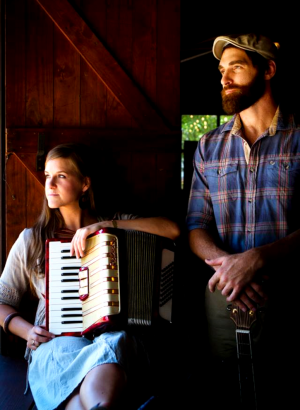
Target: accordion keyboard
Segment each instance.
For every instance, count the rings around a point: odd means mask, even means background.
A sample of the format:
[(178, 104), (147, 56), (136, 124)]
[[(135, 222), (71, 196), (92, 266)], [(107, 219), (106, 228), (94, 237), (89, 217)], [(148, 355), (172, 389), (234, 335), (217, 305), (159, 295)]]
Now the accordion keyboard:
[(82, 303), (79, 297), (79, 270), (81, 266), (81, 260), (71, 256), (70, 251), (71, 242), (50, 241), (49, 246), (49, 277), (52, 279), (48, 281), (48, 289), (49, 331), (55, 334), (60, 334), (64, 332), (81, 332), (82, 328)]

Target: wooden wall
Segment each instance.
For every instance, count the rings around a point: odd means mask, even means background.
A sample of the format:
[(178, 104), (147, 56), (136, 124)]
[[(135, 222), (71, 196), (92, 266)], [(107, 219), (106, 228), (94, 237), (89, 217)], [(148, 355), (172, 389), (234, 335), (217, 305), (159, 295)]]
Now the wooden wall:
[(111, 209), (115, 207), (123, 211), (148, 215), (161, 214), (176, 218), (180, 209), (180, 149), (181, 144), (179, 94), (180, 38), (180, 0), (6, 0), (5, 61), (6, 183), (6, 254), (21, 231), (33, 223), (40, 210), (44, 179), (43, 171), (36, 167), (38, 141), (43, 141), (45, 153), (60, 142), (79, 141), (92, 145), (99, 154), (99, 164), (106, 165), (99, 168), (99, 183), (105, 179), (111, 189), (105, 200)]

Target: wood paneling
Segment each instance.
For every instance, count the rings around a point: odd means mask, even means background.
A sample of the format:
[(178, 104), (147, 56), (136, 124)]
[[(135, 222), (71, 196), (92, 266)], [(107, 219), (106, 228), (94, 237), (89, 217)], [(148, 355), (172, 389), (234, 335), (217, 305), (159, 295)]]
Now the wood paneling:
[(26, 47), (26, 113), (25, 126), (53, 126), (53, 25), (49, 19), (34, 0), (29, 0), (27, 10), (27, 20)]
[[(113, 94), (118, 101), (127, 109), (140, 127), (148, 129), (165, 129), (167, 132), (167, 127), (159, 114), (151, 105), (132, 80), (122, 68), (110, 52), (109, 52), (67, 0), (36, 0), (71, 44), (77, 51), (80, 55), (95, 72), (99, 78)], [(135, 3), (140, 5), (140, 2)]]
[[(6, 201), (6, 213), (7, 217), (6, 232), (6, 252), (8, 253), (11, 247), (20, 233), (24, 228), (32, 226), (32, 225), (39, 214), (41, 210), (43, 194), (44, 190), (41, 182), (37, 180), (27, 167), (29, 163), (33, 168), (33, 163), (35, 163), (35, 156), (33, 155), (21, 153), (20, 157), (14, 154), (9, 154), (6, 164), (6, 188), (7, 192)], [(24, 161), (23, 163), (20, 158)]]
[(25, 9), (26, 3), (22, 0), (15, 0), (11, 1), (6, 1), (6, 55), (5, 54), (6, 64), (5, 80), (6, 86), (6, 113), (5, 118), (7, 127), (15, 127), (13, 126), (25, 127), (25, 122), (26, 99), (25, 92), (26, 80), (25, 59), (26, 61), (25, 45), (26, 33), (25, 28), (26, 24)]
[(102, 180), (111, 192), (105, 198), (106, 208), (142, 214), (176, 213), (174, 206), (180, 194), (180, 144), (181, 140), (179, 92), (180, 41), (179, 24), (179, 0), (111, 0), (107, 1), (89, 0), (6, 0), (6, 152), (9, 157), (6, 170), (6, 211), (7, 253), (21, 230), (33, 223), (40, 210), (44, 179), (43, 172), (37, 171), (35, 166), (39, 133), (45, 133), (45, 151), (60, 143), (71, 141), (84, 142), (92, 146), (99, 155)]
[(74, 48), (72, 48), (66, 38), (62, 36), (60, 31), (55, 26), (54, 31), (54, 62), (55, 60), (54, 69), (54, 119), (53, 123), (55, 127), (69, 126), (74, 127), (80, 127), (80, 57)]
[(7, 252), (11, 247), (21, 231), (26, 225), (26, 170), (22, 164), (18, 159), (16, 155), (12, 154), (8, 156), (6, 164), (6, 189), (7, 193), (6, 198), (6, 214), (7, 218), (6, 229), (6, 246)]

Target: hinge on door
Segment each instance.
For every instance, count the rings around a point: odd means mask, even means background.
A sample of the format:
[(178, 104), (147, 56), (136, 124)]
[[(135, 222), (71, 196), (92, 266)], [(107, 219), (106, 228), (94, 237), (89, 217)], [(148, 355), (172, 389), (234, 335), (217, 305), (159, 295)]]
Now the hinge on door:
[(39, 133), (38, 136), (38, 149), (36, 159), (36, 171), (44, 171), (45, 153), (45, 134), (43, 133)]

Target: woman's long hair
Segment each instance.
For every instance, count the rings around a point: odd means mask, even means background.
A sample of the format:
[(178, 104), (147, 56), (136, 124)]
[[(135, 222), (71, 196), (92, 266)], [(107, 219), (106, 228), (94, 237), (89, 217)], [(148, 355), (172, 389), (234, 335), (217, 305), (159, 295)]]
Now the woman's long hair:
[[(64, 228), (64, 221), (59, 209), (60, 208), (53, 209), (49, 208), (45, 194), (42, 211), (36, 222), (32, 228), (33, 236), (33, 240), (29, 249), (28, 258), (28, 263), (32, 274), (38, 275), (45, 272), (45, 241), (49, 238), (54, 238), (56, 233), (61, 229)], [(68, 143), (64, 144), (61, 144), (50, 150), (47, 155), (45, 163), (51, 160), (62, 158), (68, 159), (72, 164), (79, 179), (83, 181), (85, 177), (89, 177), (91, 182), (89, 189), (85, 192), (85, 207), (91, 215), (96, 215), (96, 210), (93, 187), (93, 176), (92, 167), (94, 164), (91, 151), (88, 147), (83, 144), (75, 143)]]

